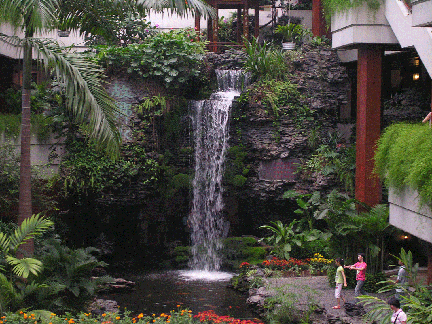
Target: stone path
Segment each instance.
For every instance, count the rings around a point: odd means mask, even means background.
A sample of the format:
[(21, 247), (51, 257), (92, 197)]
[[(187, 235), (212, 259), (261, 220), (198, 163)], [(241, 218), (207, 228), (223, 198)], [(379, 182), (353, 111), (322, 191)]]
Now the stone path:
[[(342, 306), (340, 310), (331, 308), (337, 304), (334, 294), (334, 288), (330, 286), (326, 276), (314, 276), (312, 277), (299, 277), (277, 278), (272, 278), (268, 279), (269, 286), (270, 290), (277, 289), (282, 289), (288, 293), (292, 293), (297, 296), (300, 307), (307, 304), (308, 295), (312, 297), (315, 302), (325, 309), (328, 318), (333, 319), (332, 323), (366, 324), (366, 321), (360, 316), (351, 316), (347, 314), (345, 307)], [(344, 288), (343, 291), (344, 296), (347, 302), (351, 303), (355, 303), (354, 293), (354, 289), (348, 289)], [(388, 294), (371, 294), (370, 295), (379, 297), (383, 299), (388, 299)]]

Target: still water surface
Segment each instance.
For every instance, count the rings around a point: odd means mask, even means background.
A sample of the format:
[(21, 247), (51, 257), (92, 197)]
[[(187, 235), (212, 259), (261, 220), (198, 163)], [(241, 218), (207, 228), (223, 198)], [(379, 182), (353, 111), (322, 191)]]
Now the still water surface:
[(122, 309), (125, 307), (134, 313), (143, 313), (146, 315), (168, 313), (172, 310), (177, 309), (177, 305), (191, 310), (195, 314), (202, 311), (213, 310), (219, 315), (229, 315), (236, 318), (243, 319), (250, 319), (256, 317), (248, 308), (246, 304), (247, 296), (227, 287), (232, 274), (218, 272), (219, 278), (212, 277), (210, 281), (206, 276), (199, 278), (201, 273), (192, 273), (188, 271), (164, 271), (164, 272), (141, 275), (122, 276), (126, 279), (136, 282), (136, 289), (131, 292), (101, 295), (100, 297), (117, 301)]

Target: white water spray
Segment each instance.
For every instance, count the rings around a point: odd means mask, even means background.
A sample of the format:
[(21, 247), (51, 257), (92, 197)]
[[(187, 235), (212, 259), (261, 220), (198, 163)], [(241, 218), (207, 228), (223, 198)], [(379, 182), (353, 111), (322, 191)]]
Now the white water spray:
[(230, 109), (234, 98), (240, 95), (240, 90), (246, 79), (242, 71), (226, 70), (228, 71), (216, 71), (218, 82), (219, 91), (212, 94), (209, 100), (197, 101), (192, 104), (192, 113), (195, 147), (195, 176), (193, 182), (193, 201), (191, 213), (189, 217), (189, 224), (191, 228), (192, 250), (193, 257), (190, 261), (190, 266), (199, 277), (206, 276), (202, 272), (210, 273), (220, 270), (221, 260), (219, 252), (222, 247), (221, 239), (227, 234), (228, 226), (221, 215), (224, 206), (222, 197), (223, 191), (222, 184), (223, 170), (228, 138), (228, 124)]

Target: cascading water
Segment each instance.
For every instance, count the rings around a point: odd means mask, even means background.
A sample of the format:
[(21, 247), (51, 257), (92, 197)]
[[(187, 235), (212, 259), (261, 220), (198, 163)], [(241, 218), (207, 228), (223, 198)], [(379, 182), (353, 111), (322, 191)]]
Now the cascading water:
[(192, 249), (192, 258), (189, 265), (192, 269), (206, 272), (219, 271), (221, 263), (219, 252), (222, 246), (221, 241), (228, 231), (228, 226), (221, 215), (224, 206), (222, 196), (223, 191), (222, 184), (223, 169), (228, 137), (228, 124), (230, 108), (235, 97), (240, 94), (240, 90), (247, 80), (245, 75), (242, 71), (228, 70), (224, 71), (216, 70), (219, 91), (212, 94), (209, 100), (198, 101), (191, 103), (195, 145), (195, 176), (193, 182), (193, 201), (191, 213), (189, 217), (189, 225), (191, 229)]

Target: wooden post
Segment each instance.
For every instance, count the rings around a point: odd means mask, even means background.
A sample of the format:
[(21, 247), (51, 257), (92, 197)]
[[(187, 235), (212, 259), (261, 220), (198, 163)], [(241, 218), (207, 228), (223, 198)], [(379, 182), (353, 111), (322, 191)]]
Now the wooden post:
[(242, 22), (242, 13), (241, 8), (237, 8), (237, 23), (236, 34), (237, 42), (240, 43), (242, 42), (242, 34), (241, 30)]
[(243, 11), (243, 36), (247, 39), (249, 39), (249, 23), (248, 7), (247, 2), (244, 6)]
[(371, 207), (381, 202), (381, 187), (380, 182), (377, 176), (373, 174), (375, 146), (380, 135), (381, 103), (381, 77), (383, 49), (376, 47), (362, 47), (358, 49), (357, 88), (357, 128), (356, 159), (356, 183), (355, 194), (357, 199)]
[(212, 28), (213, 37), (212, 37), (214, 44), (213, 48), (213, 52), (218, 52), (218, 44), (217, 46), (218, 38), (219, 20), (218, 12), (218, 8), (216, 5), (216, 15), (213, 20), (213, 30)]
[(200, 21), (201, 17), (199, 13), (197, 12), (199, 11), (195, 11), (195, 29), (198, 34), (200, 33)]
[(325, 17), (324, 19), (323, 11), (322, 0), (312, 0), (312, 32), (315, 37), (326, 36), (330, 36), (328, 35), (327, 35)]
[(255, 5), (255, 16), (254, 33), (254, 37), (257, 38), (259, 37), (259, 5), (257, 2)]

